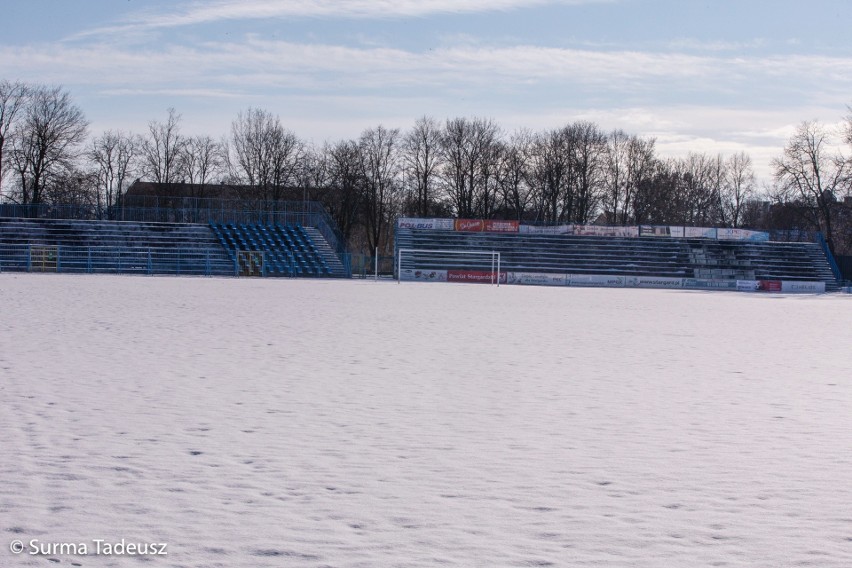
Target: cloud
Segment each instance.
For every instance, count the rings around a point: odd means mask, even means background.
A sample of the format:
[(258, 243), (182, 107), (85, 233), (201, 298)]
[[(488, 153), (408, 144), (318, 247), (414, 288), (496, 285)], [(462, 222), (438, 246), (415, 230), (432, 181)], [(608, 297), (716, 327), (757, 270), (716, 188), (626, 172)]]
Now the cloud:
[[(457, 45), (425, 51), (414, 51), (390, 47), (372, 47), (262, 40), (252, 36), (241, 41), (126, 49), (107, 44), (0, 47), (0, 75), (50, 77), (52, 81), (132, 88), (141, 84), (146, 88), (195, 89), (242, 92), (272, 88), (325, 90), (424, 89), (457, 91), (484, 88), (496, 94), (532, 93), (541, 98), (587, 94), (599, 97), (626, 95), (634, 99), (661, 97), (669, 99), (716, 96), (733, 98), (757, 90), (764, 98), (790, 92), (809, 100), (816, 96), (826, 101), (845, 101), (852, 76), (852, 58), (820, 56), (725, 57), (678, 53), (573, 49), (524, 45), (505, 46)], [(569, 89), (561, 93), (542, 89)]]
[(212, 2), (195, 2), (181, 5), (167, 12), (139, 12), (114, 26), (100, 28), (79, 34), (74, 38), (112, 33), (124, 33), (135, 30), (182, 27), (223, 21), (310, 18), (372, 19), (417, 18), (443, 14), (466, 14), (505, 11), (548, 5), (572, 5), (613, 3), (620, 0), (221, 0)]

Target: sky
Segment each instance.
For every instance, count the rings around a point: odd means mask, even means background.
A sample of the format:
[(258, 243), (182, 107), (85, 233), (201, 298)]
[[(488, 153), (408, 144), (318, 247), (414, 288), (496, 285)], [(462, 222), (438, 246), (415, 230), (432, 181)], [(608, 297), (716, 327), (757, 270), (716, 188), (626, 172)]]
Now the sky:
[(66, 86), (84, 112), (94, 136), (108, 129), (143, 133), (151, 120), (164, 121), (171, 106), (181, 115), (183, 133), (224, 136), (239, 112), (254, 106), (271, 112), (300, 137), (313, 143), (357, 137), (364, 129), (380, 125), (407, 129), (424, 114), (441, 120), (459, 116), (492, 118), (509, 134), (519, 128), (546, 130), (584, 119), (607, 129), (656, 138), (660, 156), (680, 156), (690, 152), (749, 152), (760, 178), (768, 177), (772, 160), (801, 121), (814, 120), (839, 125), (852, 103), (852, 3), (847, 0), (447, 0), (213, 0), (209, 1), (61, 0), (0, 0), (3, 33), (0, 37), (0, 78)]

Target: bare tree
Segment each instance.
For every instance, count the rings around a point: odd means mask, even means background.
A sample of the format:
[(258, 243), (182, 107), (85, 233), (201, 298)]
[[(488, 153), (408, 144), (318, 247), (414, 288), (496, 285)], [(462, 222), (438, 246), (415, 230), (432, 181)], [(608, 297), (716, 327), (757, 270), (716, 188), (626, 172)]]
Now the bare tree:
[(128, 182), (132, 175), (137, 148), (134, 138), (129, 134), (118, 131), (106, 131), (99, 137), (92, 140), (88, 155), (88, 159), (96, 166), (97, 204), (99, 209), (109, 209), (120, 203)]
[(636, 199), (642, 189), (650, 186), (655, 172), (658, 168), (658, 161), (655, 155), (655, 138), (645, 139), (633, 136), (630, 140), (628, 147), (628, 153), (627, 168), (628, 182), (625, 187), (624, 202), (625, 206), (622, 211), (619, 222), (625, 226), (631, 220), (638, 223), (635, 207)]
[(343, 140), (324, 147), (323, 153), (328, 173), (328, 189), (325, 203), (329, 208), (332, 216), (338, 224), (346, 242), (351, 244), (354, 229), (359, 221), (362, 194), (365, 183), (362, 169), (360, 148), (357, 142), (352, 140)]
[(804, 122), (798, 128), (795, 134), (789, 139), (782, 155), (772, 161), (779, 200), (798, 202), (805, 207), (812, 226), (823, 233), (830, 249), (834, 252), (834, 220), (838, 207), (838, 200), (841, 196), (849, 194), (850, 172), (852, 165), (842, 154), (831, 152), (833, 140), (824, 127), (815, 122)]
[(245, 113), (241, 112), (232, 124), (231, 141), (232, 156), (230, 161), (235, 176), (253, 188), (254, 196), (265, 201), (275, 201), (284, 198), (286, 189), (298, 183), (304, 150), (304, 145), (294, 133), (283, 128), (278, 117), (265, 110), (249, 108)]
[(8, 137), (12, 134), (16, 125), (16, 120), (21, 114), (26, 104), (30, 89), (26, 84), (19, 82), (11, 82), (3, 79), (0, 83), (0, 199), (2, 199), (2, 183), (5, 173), (4, 168), (5, 160), (4, 151)]
[(398, 144), (399, 140), (399, 129), (386, 129), (381, 126), (364, 131), (359, 140), (359, 148), (361, 167), (364, 185), (362, 195), (362, 201), (368, 250), (372, 251), (381, 244), (381, 240), (389, 223), (389, 216), (394, 212), (395, 200), (399, 186), (398, 176), (400, 167), (400, 161)]
[(155, 121), (150, 121), (148, 136), (141, 139), (140, 146), (143, 173), (153, 181), (162, 184), (174, 184), (183, 181), (183, 173), (181, 167), (181, 155), (185, 141), (180, 132), (180, 125), (181, 115), (176, 113), (175, 108), (169, 108), (166, 122), (162, 123)]
[(536, 219), (551, 223), (563, 222), (570, 219), (573, 213), (574, 197), (572, 179), (574, 162), (572, 158), (574, 132), (569, 125), (562, 128), (553, 130), (535, 135), (530, 146), (528, 166), (528, 182), (538, 198)]
[(51, 175), (57, 175), (72, 168), (79, 155), (79, 147), (85, 140), (88, 124), (81, 110), (73, 102), (69, 93), (60, 87), (33, 87), (30, 92), (22, 120), (18, 123), (13, 134), (12, 161), (20, 185), (19, 190), (20, 201), (24, 204), (41, 204), (44, 200), (44, 189)]
[(414, 208), (413, 213), (422, 217), (428, 216), (430, 212), (430, 206), (434, 203), (435, 180), (441, 161), (440, 147), (441, 137), (441, 127), (434, 118), (424, 116), (417, 120), (412, 130), (408, 132), (403, 141), (403, 147), (405, 166), (409, 179), (413, 181), (416, 197), (413, 201)]
[(498, 185), (506, 217), (523, 220), (534, 200), (534, 194), (528, 182), (528, 166), (527, 162), (534, 134), (527, 130), (519, 130), (512, 135), (500, 154), (501, 158), (498, 170)]
[(597, 210), (603, 189), (605, 177), (605, 160), (606, 136), (594, 123), (582, 121), (571, 126), (573, 133), (570, 139), (573, 143), (571, 155), (573, 160), (573, 167), (574, 175), (572, 180), (575, 184), (574, 195), (573, 220), (579, 223), (586, 223), (591, 220), (593, 213)]
[(491, 120), (479, 118), (455, 118), (447, 121), (441, 137), (441, 152), (443, 164), (441, 174), (446, 193), (459, 217), (489, 216), (495, 204), (496, 185), (494, 181), (495, 170), (498, 156), (494, 151), (499, 141), (499, 127)]
[(184, 176), (185, 181), (191, 184), (192, 197), (202, 198), (207, 196), (204, 193), (204, 186), (212, 181), (223, 172), (225, 161), (223, 157), (223, 150), (221, 144), (208, 135), (199, 135), (187, 138), (179, 151), (181, 164), (180, 169)]
[(623, 212), (629, 204), (627, 196), (630, 182), (629, 177), (629, 154), (631, 137), (622, 130), (615, 130), (608, 134), (605, 155), (605, 185), (602, 197), (602, 204), (608, 223), (618, 223), (623, 216)]
[(739, 152), (729, 157), (726, 163), (724, 182), (720, 194), (722, 202), (721, 204), (724, 221), (734, 227), (739, 227), (742, 222), (743, 212), (746, 202), (754, 197), (755, 191), (755, 177), (750, 156), (744, 152)]

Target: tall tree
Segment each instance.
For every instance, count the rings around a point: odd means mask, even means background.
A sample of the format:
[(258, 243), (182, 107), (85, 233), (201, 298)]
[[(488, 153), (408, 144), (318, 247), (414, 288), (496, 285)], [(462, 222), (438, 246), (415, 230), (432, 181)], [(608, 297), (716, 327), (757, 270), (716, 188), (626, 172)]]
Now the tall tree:
[(605, 159), (606, 137), (596, 124), (582, 120), (572, 126), (573, 134), (571, 138), (573, 142), (572, 152), (575, 188), (575, 200), (573, 220), (579, 223), (591, 222), (593, 213), (597, 210), (603, 189), (605, 177)]
[(381, 245), (381, 241), (389, 224), (389, 216), (394, 213), (395, 200), (399, 186), (399, 130), (386, 128), (381, 126), (365, 130), (359, 140), (359, 149), (362, 175), (364, 184), (362, 196), (362, 201), (368, 250), (372, 251)]
[(533, 137), (532, 133), (526, 130), (519, 130), (511, 135), (500, 154), (501, 158), (498, 170), (498, 186), (500, 190), (504, 213), (507, 218), (523, 220), (534, 201), (534, 194), (528, 182), (528, 166), (527, 161), (532, 143)]
[(225, 161), (223, 157), (222, 145), (217, 141), (208, 135), (197, 135), (185, 139), (185, 143), (180, 147), (180, 169), (186, 182), (190, 184), (193, 192), (192, 197), (202, 198), (207, 197), (204, 193), (204, 187), (222, 174)]
[(15, 128), (12, 159), (19, 181), (20, 200), (23, 204), (39, 204), (43, 202), (45, 186), (51, 176), (73, 168), (75, 160), (79, 157), (79, 149), (86, 137), (88, 124), (81, 110), (73, 102), (69, 93), (60, 87), (40, 87), (31, 88), (23, 117)]
[(140, 150), (144, 174), (156, 183), (171, 185), (183, 181), (184, 174), (182, 170), (181, 155), (185, 141), (184, 137), (180, 132), (181, 115), (176, 112), (174, 108), (169, 108), (166, 122), (150, 121), (148, 129), (148, 135), (140, 140)]
[(344, 140), (331, 144), (327, 144), (323, 151), (328, 173), (328, 189), (325, 202), (338, 225), (347, 243), (351, 243), (354, 230), (359, 221), (364, 181), (361, 160), (361, 153), (358, 142), (353, 140)]
[(128, 182), (132, 175), (137, 150), (135, 140), (131, 135), (118, 131), (106, 131), (99, 137), (92, 140), (87, 157), (95, 166), (96, 170), (97, 202), (98, 208), (109, 210), (112, 206), (120, 203)]
[(279, 117), (265, 110), (249, 108), (245, 113), (240, 112), (231, 129), (231, 145), (232, 155), (230, 159), (234, 176), (250, 186), (254, 197), (267, 201), (276, 201), (285, 197), (286, 188), (297, 185), (304, 154), (304, 144), (294, 133), (282, 127)]
[(743, 212), (747, 201), (753, 198), (755, 191), (755, 175), (753, 170), (751, 157), (746, 152), (740, 152), (728, 157), (726, 164), (724, 181), (721, 192), (723, 221), (733, 227), (741, 227)]
[(435, 200), (435, 180), (441, 161), (440, 147), (441, 137), (441, 128), (438, 122), (433, 118), (424, 116), (418, 119), (412, 129), (405, 136), (403, 140), (403, 152), (406, 171), (414, 189), (413, 210), (414, 215), (424, 217), (430, 215), (430, 210)]
[(849, 194), (850, 174), (852, 163), (841, 154), (832, 151), (834, 140), (822, 125), (815, 122), (804, 122), (798, 128), (795, 134), (789, 139), (782, 155), (773, 160), (774, 175), (779, 196), (782, 200), (798, 202), (805, 207), (813, 228), (822, 232), (830, 249), (834, 251), (835, 245), (834, 222), (838, 207), (838, 200), (841, 196)]
[(14, 130), (16, 125), (16, 121), (21, 114), (25, 106), (30, 89), (26, 84), (19, 82), (11, 82), (3, 79), (0, 83), (0, 200), (2, 197), (2, 183), (5, 173), (3, 166), (5, 165), (4, 156), (4, 151), (7, 140)]
[(573, 178), (575, 163), (572, 156), (575, 132), (569, 125), (535, 135), (530, 146), (528, 168), (528, 181), (538, 198), (538, 203), (536, 219), (550, 223), (557, 223), (572, 219), (574, 208)]
[(441, 153), (443, 165), (441, 169), (441, 176), (447, 196), (459, 217), (489, 216), (496, 204), (494, 197), (496, 191), (495, 170), (499, 155), (495, 152), (499, 142), (499, 128), (492, 120), (480, 118), (469, 119), (463, 118), (447, 119), (441, 138)]

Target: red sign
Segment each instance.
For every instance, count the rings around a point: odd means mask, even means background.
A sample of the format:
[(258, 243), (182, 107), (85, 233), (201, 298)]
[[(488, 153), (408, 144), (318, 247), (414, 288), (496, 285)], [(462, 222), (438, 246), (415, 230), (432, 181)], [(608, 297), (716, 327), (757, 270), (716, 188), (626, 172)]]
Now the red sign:
[(520, 223), (518, 221), (506, 220), (486, 220), (485, 222), (484, 231), (491, 232), (507, 232), (515, 233), (519, 232), (519, 227)]
[(782, 292), (782, 282), (774, 280), (760, 280), (759, 283), (759, 290), (771, 292)]
[[(498, 276), (497, 272), (466, 270), (449, 270), (447, 273), (447, 282), (462, 282), (485, 283), (493, 283)], [(506, 283), (507, 279), (507, 272), (499, 272), (499, 283)]]
[(455, 231), (470, 232), (479, 232), (483, 231), (484, 225), (484, 220), (468, 219), (455, 219)]

